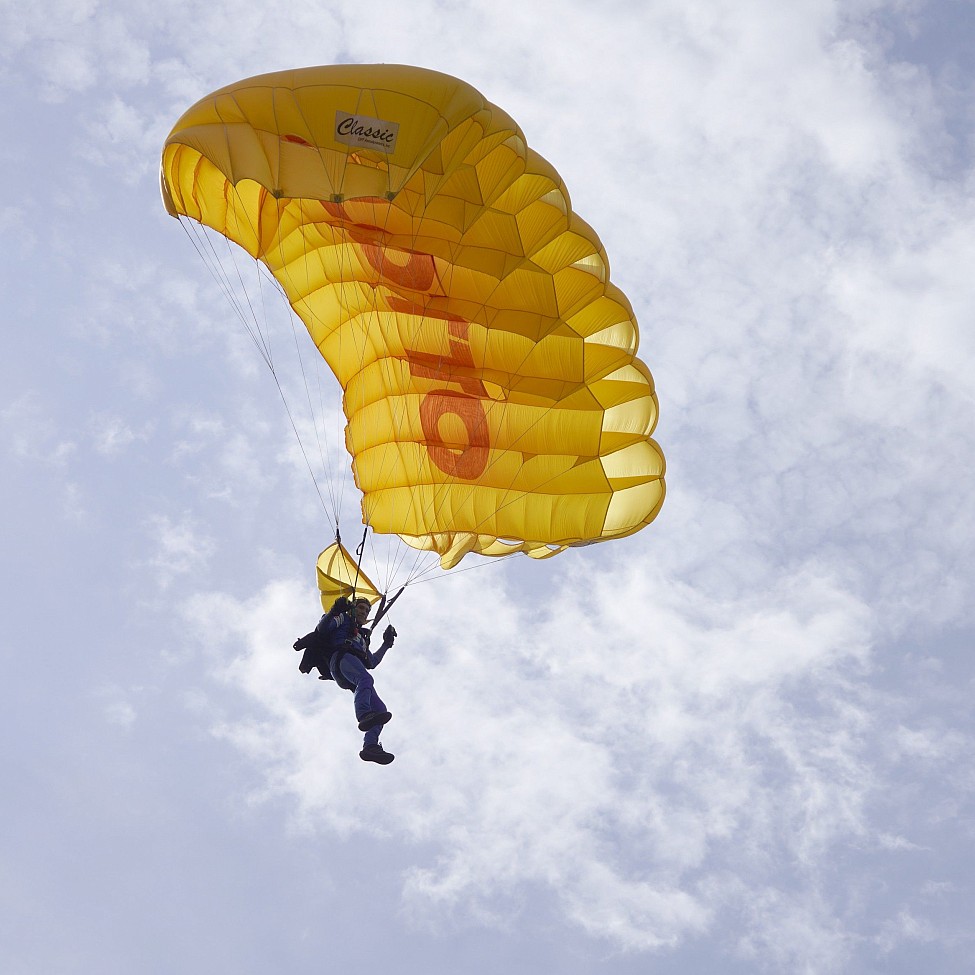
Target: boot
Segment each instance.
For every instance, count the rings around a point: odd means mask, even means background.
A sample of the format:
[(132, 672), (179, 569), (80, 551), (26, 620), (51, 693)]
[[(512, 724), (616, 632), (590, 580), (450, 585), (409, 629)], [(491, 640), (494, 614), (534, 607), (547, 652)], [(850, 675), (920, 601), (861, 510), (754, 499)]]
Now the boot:
[(364, 745), (359, 754), (362, 760), (368, 762), (374, 762), (385, 766), (394, 760), (394, 755), (385, 751), (381, 744), (376, 744)]
[(378, 725), (383, 725), (391, 719), (392, 715), (389, 711), (381, 712), (370, 711), (365, 714), (358, 723), (359, 730), (364, 732)]

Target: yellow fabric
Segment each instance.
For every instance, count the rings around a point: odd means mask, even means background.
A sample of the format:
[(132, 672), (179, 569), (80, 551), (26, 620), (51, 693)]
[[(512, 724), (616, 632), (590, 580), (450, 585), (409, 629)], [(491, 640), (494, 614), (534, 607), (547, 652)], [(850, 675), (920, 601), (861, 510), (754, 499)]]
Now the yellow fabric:
[(594, 231), (572, 211), (568, 194), (552, 166), (530, 149), (514, 121), (465, 83), (434, 71), (395, 65), (340, 65), (274, 73), (246, 80), (209, 95), (184, 114), (167, 139), (162, 156), (162, 193), (169, 213), (199, 221), (236, 242), (270, 269), (345, 391), (346, 438), (366, 522), (377, 531), (398, 534), (414, 547), (436, 551), (447, 568), (467, 553), (551, 555), (565, 547), (629, 535), (652, 521), (664, 500), (664, 458), (652, 435), (659, 409), (650, 372), (635, 356), (639, 336), (630, 303), (610, 281), (607, 257)]
[(333, 543), (320, 554), (317, 561), (317, 579), (323, 608), (328, 611), (339, 596), (349, 596), (364, 597), (374, 604), (382, 597), (374, 585), (363, 572), (357, 571), (355, 558), (339, 543)]

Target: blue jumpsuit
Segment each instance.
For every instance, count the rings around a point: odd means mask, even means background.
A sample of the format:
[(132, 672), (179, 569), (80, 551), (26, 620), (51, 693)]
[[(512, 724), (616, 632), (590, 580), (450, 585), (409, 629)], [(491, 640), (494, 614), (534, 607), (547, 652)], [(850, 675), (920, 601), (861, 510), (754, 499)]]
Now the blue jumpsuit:
[[(369, 671), (379, 665), (389, 647), (385, 643), (374, 653), (369, 650), (371, 631), (367, 629), (360, 629), (351, 615), (341, 614), (333, 618), (324, 617), (319, 625), (337, 648), (332, 654), (329, 670), (338, 685), (354, 692), (354, 705), (357, 722), (370, 712), (386, 712), (386, 707), (376, 691), (373, 678)], [(364, 732), (364, 746), (378, 744), (382, 725), (378, 724)]]

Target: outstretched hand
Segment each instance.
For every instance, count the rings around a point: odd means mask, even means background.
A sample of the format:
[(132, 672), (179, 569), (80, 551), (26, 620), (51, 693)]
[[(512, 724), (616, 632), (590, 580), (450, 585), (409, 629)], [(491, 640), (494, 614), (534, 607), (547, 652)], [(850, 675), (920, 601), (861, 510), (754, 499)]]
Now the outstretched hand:
[(383, 642), (391, 647), (397, 634), (397, 632), (392, 625), (388, 625), (383, 632)]

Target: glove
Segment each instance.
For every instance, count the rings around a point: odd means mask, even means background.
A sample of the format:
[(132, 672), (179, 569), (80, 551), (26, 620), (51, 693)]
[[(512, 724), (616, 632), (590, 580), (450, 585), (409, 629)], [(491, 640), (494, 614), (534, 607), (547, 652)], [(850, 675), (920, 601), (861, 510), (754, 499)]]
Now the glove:
[(397, 634), (396, 630), (392, 625), (388, 625), (383, 633), (383, 642), (391, 647)]
[(302, 649), (302, 641), (299, 637), (293, 644), (293, 650), (297, 651)]

